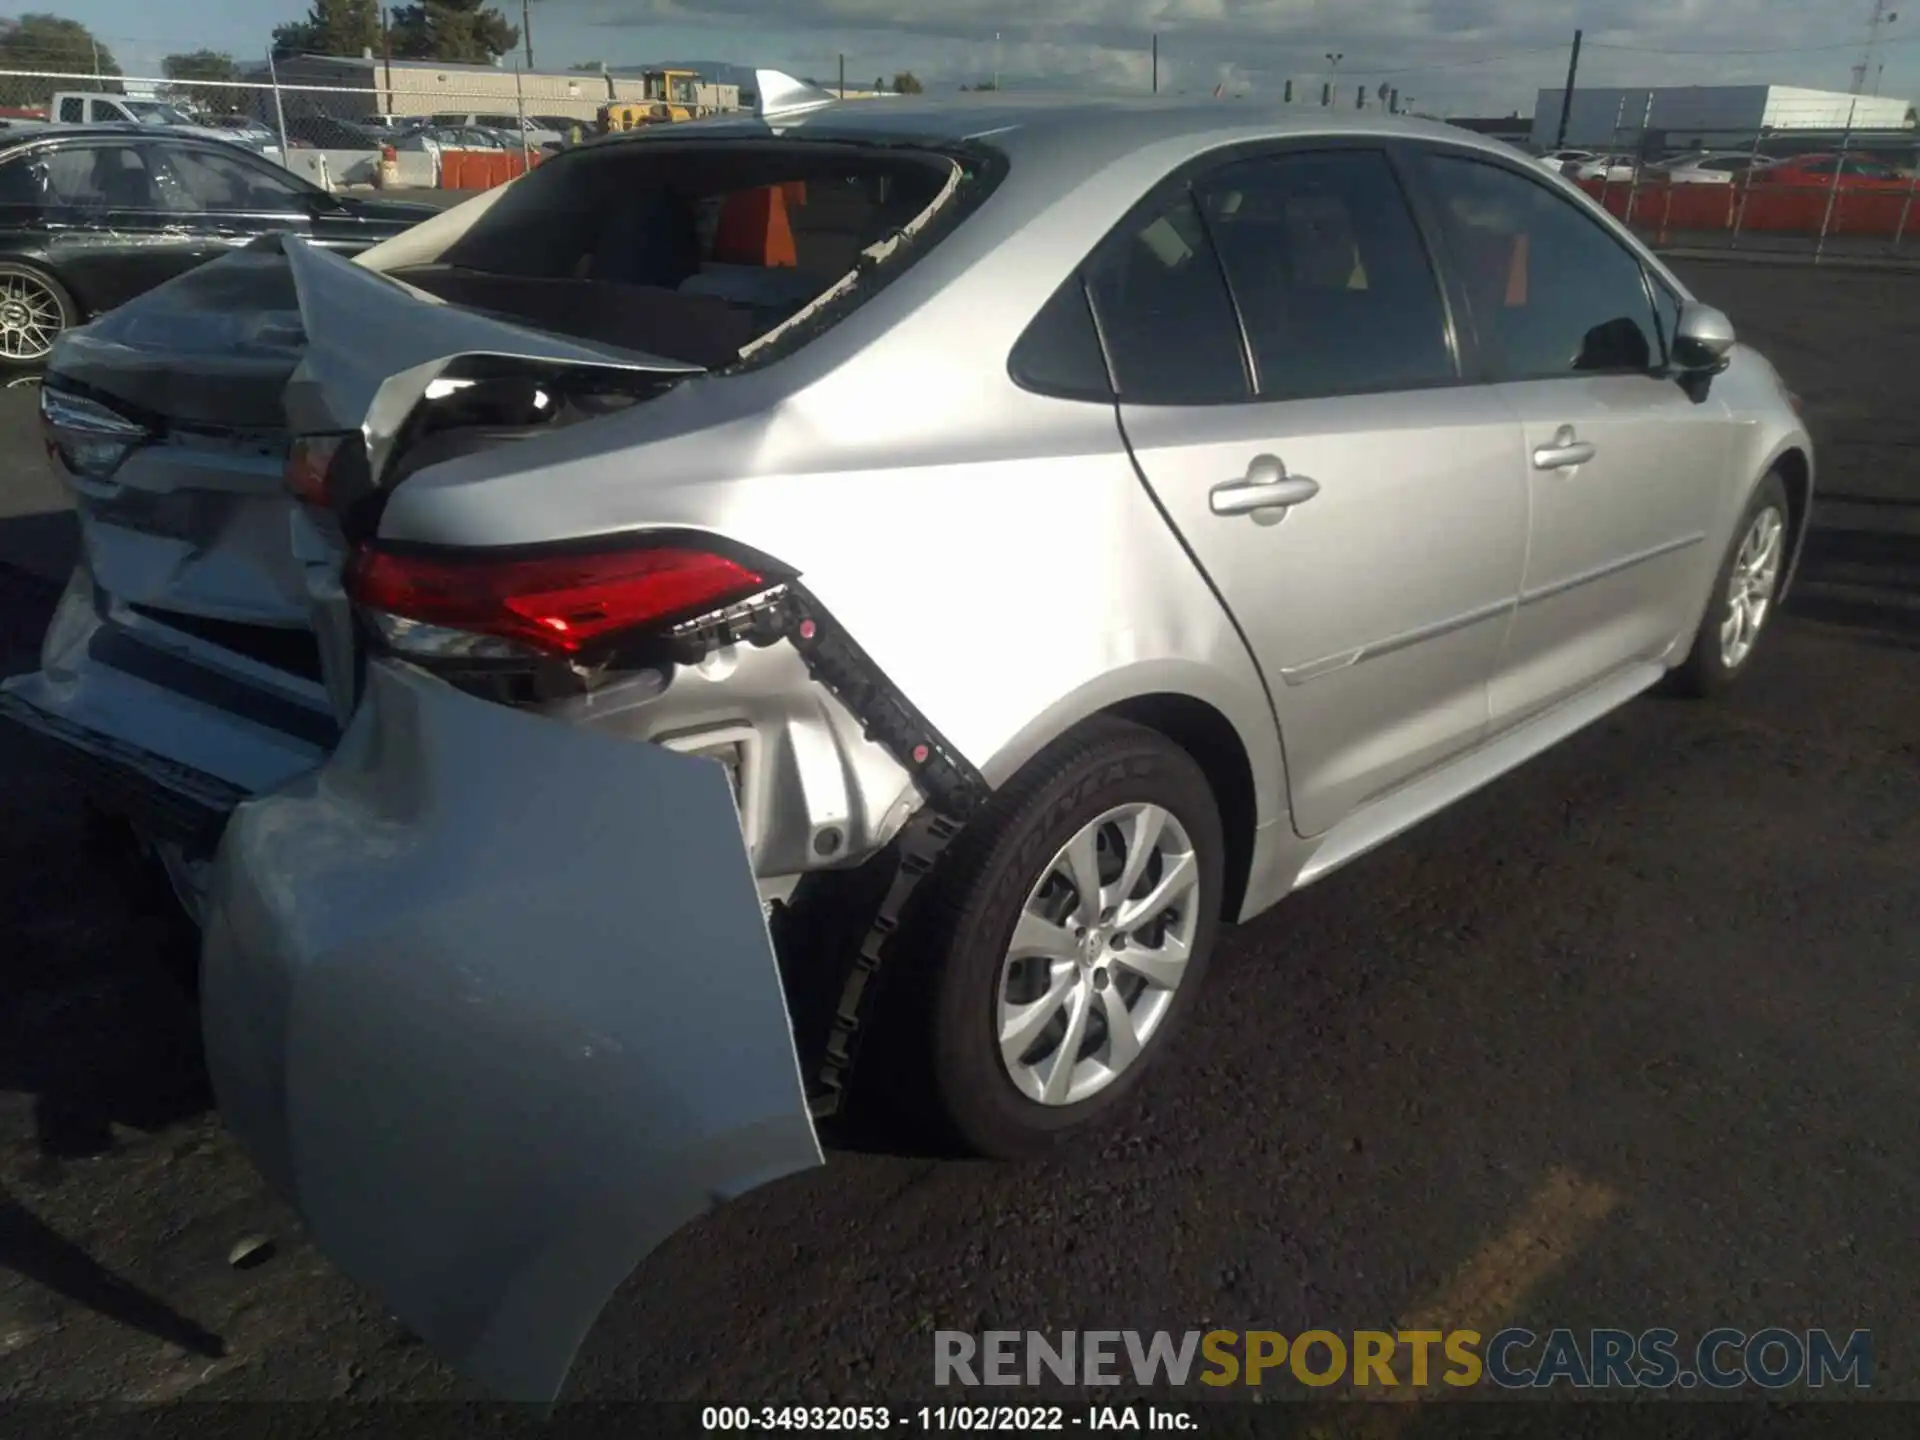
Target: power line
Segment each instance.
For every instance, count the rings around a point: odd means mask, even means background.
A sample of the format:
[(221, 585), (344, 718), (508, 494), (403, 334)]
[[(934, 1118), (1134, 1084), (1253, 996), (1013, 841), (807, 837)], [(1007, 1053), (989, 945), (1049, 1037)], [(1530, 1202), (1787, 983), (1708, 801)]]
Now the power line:
[[(1708, 56), (1786, 55), (1859, 49), (1857, 42), (1785, 47), (1752, 48), (1748, 49), (1716, 47), (1708, 50), (1687, 50), (1661, 46), (1642, 46), (1588, 42), (1588, 48), (1631, 53), (1659, 54), (1681, 56)], [(1879, 40), (1881, 46), (1920, 43), (1920, 34)]]

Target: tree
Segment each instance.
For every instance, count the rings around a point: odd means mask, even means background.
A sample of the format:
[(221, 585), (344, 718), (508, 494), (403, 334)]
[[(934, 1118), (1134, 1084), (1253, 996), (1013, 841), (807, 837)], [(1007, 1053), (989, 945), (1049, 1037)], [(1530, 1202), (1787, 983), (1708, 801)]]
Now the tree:
[(123, 73), (107, 46), (96, 41), (86, 27), (76, 21), (48, 13), (36, 12), (0, 22), (0, 71), (53, 71), (82, 74), (97, 78), (82, 80), (7, 79), (0, 84), (0, 103), (18, 106), (46, 104), (54, 90), (99, 90), (122, 94), (124, 88), (118, 79)]
[(301, 54), (354, 57), (371, 50), (378, 52), (381, 45), (379, 0), (313, 0), (307, 19), (281, 25), (273, 31), (272, 49), (276, 58)]
[(225, 53), (203, 49), (195, 52), (167, 55), (162, 62), (163, 72), (170, 81), (181, 82), (166, 86), (167, 98), (182, 101), (209, 114), (235, 114), (241, 111), (244, 91), (224, 86), (189, 83), (196, 81), (232, 81), (237, 79), (237, 68), (232, 57)]
[(499, 11), (485, 6), (485, 0), (425, 0), (421, 3), (401, 6), (393, 11), (391, 35), (395, 57), (464, 63), (491, 63), (517, 46), (521, 34)]
[(894, 75), (892, 89), (898, 94), (922, 94), (924, 88), (921, 81), (910, 71), (905, 71)]

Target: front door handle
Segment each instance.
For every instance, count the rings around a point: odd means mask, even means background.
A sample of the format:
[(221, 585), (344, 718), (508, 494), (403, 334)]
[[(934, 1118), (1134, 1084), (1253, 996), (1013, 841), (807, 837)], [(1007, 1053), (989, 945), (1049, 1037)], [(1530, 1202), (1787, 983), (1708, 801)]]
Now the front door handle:
[(1303, 503), (1318, 494), (1320, 488), (1317, 482), (1304, 476), (1290, 476), (1278, 457), (1262, 454), (1250, 463), (1244, 478), (1218, 484), (1210, 492), (1210, 505), (1214, 514), (1222, 516), (1239, 516), (1270, 510), (1282, 510)]
[(1597, 451), (1593, 443), (1579, 440), (1572, 425), (1562, 425), (1557, 431), (1551, 444), (1535, 448), (1531, 456), (1535, 469), (1548, 470), (1572, 468), (1590, 461)]

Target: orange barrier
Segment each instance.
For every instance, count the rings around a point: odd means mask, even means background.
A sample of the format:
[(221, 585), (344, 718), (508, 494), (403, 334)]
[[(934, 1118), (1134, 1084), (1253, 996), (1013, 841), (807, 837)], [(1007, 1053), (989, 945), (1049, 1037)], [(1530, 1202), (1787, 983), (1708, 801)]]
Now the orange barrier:
[[(443, 150), (440, 154), (440, 171), (439, 188), (457, 190), (489, 189), (507, 183), (525, 173), (528, 167), (528, 156), (519, 151), (508, 152)], [(531, 156), (532, 165), (538, 166), (546, 156), (536, 151)]]
[(1636, 228), (1658, 232), (1731, 230), (1804, 235), (1839, 235), (1892, 238), (1913, 232), (1920, 220), (1920, 193), (1910, 188), (1873, 189), (1779, 184), (1696, 184), (1603, 182), (1596, 180), (1578, 182), (1611, 213)]

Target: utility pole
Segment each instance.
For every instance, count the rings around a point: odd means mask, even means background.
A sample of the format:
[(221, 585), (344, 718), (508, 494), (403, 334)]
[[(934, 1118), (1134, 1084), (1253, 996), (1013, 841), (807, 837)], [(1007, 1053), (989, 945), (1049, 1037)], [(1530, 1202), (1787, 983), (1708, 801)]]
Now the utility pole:
[(1558, 127), (1552, 150), (1564, 149), (1569, 123), (1583, 36), (1583, 30), (1575, 29)]
[(846, 62), (844, 54), (840, 54), (838, 58), (839, 70), (839, 80), (838, 84), (839, 98), (844, 100), (846, 96)]
[(522, 0), (522, 30), (525, 49), (526, 69), (531, 70), (534, 65), (534, 53), (530, 11), (530, 0)]
[(1330, 63), (1331, 79), (1323, 87), (1323, 106), (1331, 106), (1333, 94), (1338, 85), (1338, 65), (1344, 57), (1344, 52), (1327, 52), (1324, 58)]
[(1000, 89), (1001, 49), (1001, 33), (996, 30), (994, 39), (993, 89), (997, 94)]
[(392, 52), (390, 26), (390, 13), (388, 7), (383, 4), (380, 14), (386, 91), (384, 113), (392, 116), (394, 109), (392, 66)]
[(1156, 32), (1151, 38), (1152, 46), (1152, 92), (1158, 94), (1158, 73), (1159, 67), (1158, 58), (1158, 37)]
[(1899, 12), (1888, 10), (1887, 0), (1875, 0), (1869, 23), (1866, 44), (1860, 61), (1852, 69), (1851, 94), (1858, 96), (1865, 91), (1868, 75), (1873, 70), (1884, 28), (1897, 21)]

